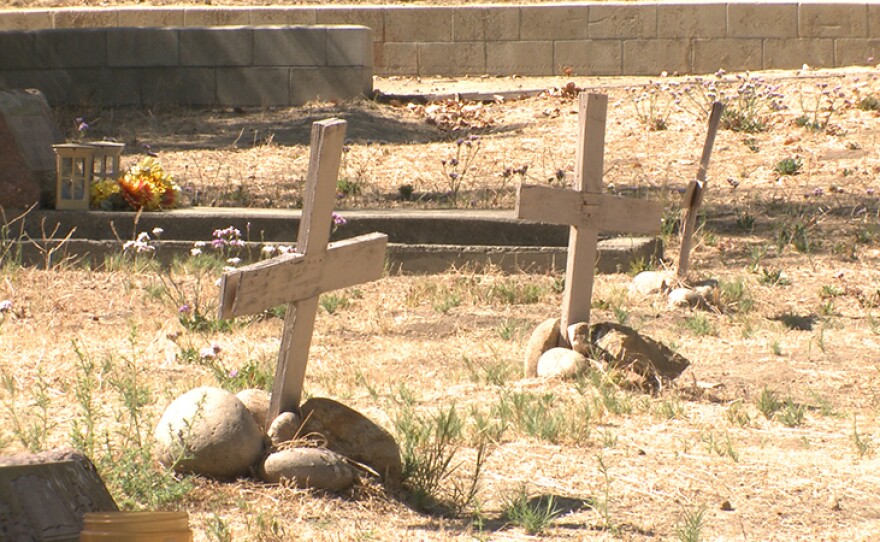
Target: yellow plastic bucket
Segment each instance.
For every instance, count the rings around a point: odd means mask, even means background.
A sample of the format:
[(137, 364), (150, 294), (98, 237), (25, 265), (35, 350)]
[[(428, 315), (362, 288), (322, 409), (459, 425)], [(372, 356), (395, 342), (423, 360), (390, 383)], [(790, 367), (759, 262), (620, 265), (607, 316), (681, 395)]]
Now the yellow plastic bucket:
[(188, 516), (187, 512), (111, 512), (107, 513), (85, 513), (83, 529), (80, 535), (80, 542), (192, 542), (193, 534), (189, 527)]

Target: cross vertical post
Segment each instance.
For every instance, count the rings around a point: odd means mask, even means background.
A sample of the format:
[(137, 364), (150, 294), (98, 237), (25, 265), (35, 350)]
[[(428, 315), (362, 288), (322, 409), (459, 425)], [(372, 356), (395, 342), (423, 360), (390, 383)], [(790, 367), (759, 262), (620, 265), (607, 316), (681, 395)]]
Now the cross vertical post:
[[(570, 230), (566, 266), (566, 273), (560, 329), (563, 337), (567, 337), (568, 326), (580, 322), (589, 322), (594, 274), (597, 257), (598, 238), (599, 232), (598, 228), (584, 228), (583, 232), (578, 226), (571, 226)], [(579, 111), (578, 142), (576, 153), (575, 176), (573, 189), (583, 194), (601, 194), (604, 168), (604, 146), (608, 96), (601, 94), (583, 94), (579, 94)]]

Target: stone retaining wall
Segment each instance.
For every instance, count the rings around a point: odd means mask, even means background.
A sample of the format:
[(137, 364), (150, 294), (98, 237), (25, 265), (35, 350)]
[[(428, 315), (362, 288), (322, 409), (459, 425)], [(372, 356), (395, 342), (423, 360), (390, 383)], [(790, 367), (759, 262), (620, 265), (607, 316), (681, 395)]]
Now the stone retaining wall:
[[(158, 103), (184, 105), (274, 106), (298, 105), (317, 99), (346, 99), (372, 92), (372, 56), (370, 29), (360, 26), (225, 26), (192, 28), (164, 27), (111, 27), (0, 31), (0, 88), (38, 87), (52, 103), (101, 103), (105, 105), (149, 105)], [(0, 12), (0, 27), (20, 16), (20, 12)], [(63, 20), (63, 10), (53, 15)]]
[(305, 6), (238, 8), (224, 7), (113, 8), (0, 11), (0, 29), (20, 29), (133, 26), (205, 26), (287, 24), (357, 24), (372, 28), (374, 71), (380, 75), (555, 75), (569, 70), (576, 75), (655, 75), (663, 71), (685, 73), (710, 73), (722, 67), (728, 71), (799, 68), (805, 63), (817, 68), (870, 64), (880, 52), (880, 2), (828, 2), (820, 3), (772, 2), (603, 3), (458, 6), (327, 6)]

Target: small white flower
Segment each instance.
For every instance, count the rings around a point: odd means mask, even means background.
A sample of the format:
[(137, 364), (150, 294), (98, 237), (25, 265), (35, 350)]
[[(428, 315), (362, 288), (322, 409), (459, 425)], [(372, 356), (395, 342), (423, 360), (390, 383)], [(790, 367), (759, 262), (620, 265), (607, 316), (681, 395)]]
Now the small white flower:
[(261, 251), (263, 254), (270, 255), (275, 253), (277, 249), (275, 246), (267, 245), (262, 247)]
[(146, 232), (140, 232), (136, 238), (136, 242), (143, 243), (147, 243), (150, 239), (150, 235)]
[(200, 350), (200, 358), (203, 360), (211, 360), (216, 359), (217, 353), (213, 347), (205, 347)]
[(202, 248), (208, 245), (207, 244), (205, 241), (196, 241), (193, 246), (196, 248)]
[(282, 254), (287, 254), (292, 252), (293, 251), (293, 247), (286, 245), (282, 245), (277, 247), (278, 252)]
[(190, 252), (192, 256), (197, 256), (202, 254), (202, 250), (199, 248), (192, 248)]
[(161, 236), (164, 231), (164, 229), (160, 227), (156, 227), (152, 229), (152, 234), (157, 237)]
[(232, 266), (236, 266), (241, 263), (241, 258), (236, 257), (232, 257), (232, 258), (227, 259), (227, 263), (231, 265)]
[(1, 301), (0, 302), (0, 313), (5, 313), (11, 310), (12, 310), (13, 305), (11, 301), (12, 300), (3, 300)]

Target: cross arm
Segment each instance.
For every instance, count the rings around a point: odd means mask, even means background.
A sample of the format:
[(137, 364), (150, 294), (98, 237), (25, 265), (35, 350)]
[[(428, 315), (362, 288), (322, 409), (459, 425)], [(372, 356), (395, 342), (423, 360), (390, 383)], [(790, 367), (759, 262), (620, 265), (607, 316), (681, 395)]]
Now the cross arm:
[(547, 223), (567, 225), (577, 227), (592, 227), (600, 231), (619, 233), (650, 234), (659, 232), (663, 208), (661, 203), (651, 201), (589, 193), (582, 193), (567, 189), (530, 185), (522, 185), (518, 188), (516, 212), (517, 218)]
[(387, 235), (372, 233), (329, 244), (326, 254), (313, 255), (295, 253), (287, 254), (246, 266), (224, 274), (221, 280), (219, 318), (227, 318), (256, 314), (275, 306), (311, 298), (325, 292), (381, 278), (384, 269)]

